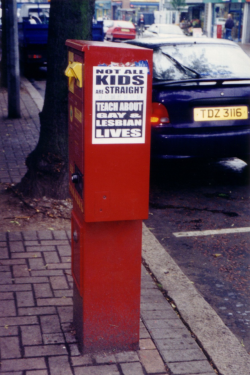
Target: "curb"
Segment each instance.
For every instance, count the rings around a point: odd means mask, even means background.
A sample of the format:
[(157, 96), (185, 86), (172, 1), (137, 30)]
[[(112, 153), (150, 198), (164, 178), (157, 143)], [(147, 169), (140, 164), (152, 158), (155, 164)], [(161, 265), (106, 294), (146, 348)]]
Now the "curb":
[(27, 91), (37, 106), (40, 112), (41, 110), (42, 112), (44, 102), (44, 98), (41, 95), (36, 89), (29, 81), (29, 80), (24, 77), (21, 77), (21, 85), (24, 86)]

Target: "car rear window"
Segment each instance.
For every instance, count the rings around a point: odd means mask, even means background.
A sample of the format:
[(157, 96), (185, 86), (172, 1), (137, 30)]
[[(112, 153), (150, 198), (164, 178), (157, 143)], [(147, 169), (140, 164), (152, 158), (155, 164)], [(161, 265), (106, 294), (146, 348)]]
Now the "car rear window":
[[(250, 59), (239, 47), (220, 44), (217, 44), (192, 44), (174, 45), (162, 46), (157, 50), (155, 50), (153, 60), (154, 78), (157, 80), (174, 80), (194, 78), (199, 76), (202, 78), (250, 78)], [(189, 70), (184, 68), (186, 67), (194, 71)], [(172, 56), (172, 60), (167, 55)]]

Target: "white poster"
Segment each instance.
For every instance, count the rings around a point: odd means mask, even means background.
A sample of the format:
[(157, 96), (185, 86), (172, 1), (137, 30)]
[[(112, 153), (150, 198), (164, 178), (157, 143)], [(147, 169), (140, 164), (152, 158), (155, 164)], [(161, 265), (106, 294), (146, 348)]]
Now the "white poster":
[(98, 66), (93, 68), (93, 96), (92, 144), (128, 144), (145, 143), (145, 127), (146, 101), (148, 68), (145, 66), (130, 66), (126, 67), (114, 66)]

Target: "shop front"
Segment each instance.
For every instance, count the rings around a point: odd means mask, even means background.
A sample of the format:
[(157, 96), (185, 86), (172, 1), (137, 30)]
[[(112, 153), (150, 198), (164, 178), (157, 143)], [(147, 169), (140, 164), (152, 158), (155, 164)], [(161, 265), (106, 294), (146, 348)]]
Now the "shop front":
[[(238, 0), (225, 1), (221, 0), (203, 0), (207, 3), (212, 3), (212, 36), (215, 38), (226, 38), (232, 40), (236, 42), (241, 42), (242, 40), (243, 28), (248, 26), (243, 24), (243, 18), (245, 5), (245, 0), (238, 2)], [(233, 21), (233, 27), (229, 27), (230, 31), (226, 32), (226, 22), (230, 17)]]
[(111, 0), (100, 1), (96, 0), (95, 3), (95, 19), (97, 20), (108, 19), (112, 19), (111, 8)]

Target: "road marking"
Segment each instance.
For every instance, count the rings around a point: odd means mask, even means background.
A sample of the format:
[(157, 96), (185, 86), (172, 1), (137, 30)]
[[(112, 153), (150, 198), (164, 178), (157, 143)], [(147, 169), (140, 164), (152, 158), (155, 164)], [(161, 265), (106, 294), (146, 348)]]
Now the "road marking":
[(210, 230), (198, 231), (180, 232), (173, 233), (174, 236), (177, 237), (182, 237), (205, 236), (222, 234), (241, 233), (246, 232), (250, 232), (250, 227), (247, 227), (243, 228), (232, 228), (226, 229)]

